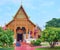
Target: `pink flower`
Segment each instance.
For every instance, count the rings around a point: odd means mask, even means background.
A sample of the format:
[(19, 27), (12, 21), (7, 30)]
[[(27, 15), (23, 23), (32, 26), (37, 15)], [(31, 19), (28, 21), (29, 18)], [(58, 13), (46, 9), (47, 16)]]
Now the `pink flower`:
[(5, 25), (3, 28), (3, 30), (6, 30), (7, 29)]

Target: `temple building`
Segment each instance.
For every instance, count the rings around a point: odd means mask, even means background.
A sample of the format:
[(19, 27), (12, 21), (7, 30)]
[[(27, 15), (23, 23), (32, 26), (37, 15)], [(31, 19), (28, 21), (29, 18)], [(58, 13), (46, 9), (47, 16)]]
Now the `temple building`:
[(19, 10), (17, 12), (12, 21), (10, 21), (7, 25), (6, 23), (6, 27), (14, 31), (14, 39), (16, 39), (17, 35), (16, 31), (17, 27), (24, 28), (26, 33), (25, 37), (26, 37), (27, 40), (29, 38), (28, 34), (29, 36), (29, 32), (32, 34), (30, 34), (32, 38), (36, 38), (35, 37), (37, 38), (39, 34), (40, 36), (41, 30), (40, 28), (36, 28), (38, 27), (30, 20), (29, 19), (29, 18), (24, 9), (23, 6), (20, 6)]

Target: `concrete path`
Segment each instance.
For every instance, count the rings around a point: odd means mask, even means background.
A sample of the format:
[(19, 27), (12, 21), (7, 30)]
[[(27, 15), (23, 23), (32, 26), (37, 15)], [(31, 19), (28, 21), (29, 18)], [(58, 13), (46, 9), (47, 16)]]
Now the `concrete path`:
[(31, 47), (27, 45), (23, 45), (19, 47), (15, 47), (15, 50), (35, 50), (35, 48), (33, 47)]
[(24, 43), (23, 42), (21, 46), (15, 46), (15, 50), (35, 50), (35, 47), (32, 47)]

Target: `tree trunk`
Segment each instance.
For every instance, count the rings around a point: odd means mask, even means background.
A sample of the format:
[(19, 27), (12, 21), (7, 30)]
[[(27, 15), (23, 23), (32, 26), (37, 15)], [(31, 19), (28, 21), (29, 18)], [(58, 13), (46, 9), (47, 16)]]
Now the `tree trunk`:
[(49, 43), (51, 48), (55, 48), (54, 47), (56, 43), (57, 42), (52, 42), (50, 43)]

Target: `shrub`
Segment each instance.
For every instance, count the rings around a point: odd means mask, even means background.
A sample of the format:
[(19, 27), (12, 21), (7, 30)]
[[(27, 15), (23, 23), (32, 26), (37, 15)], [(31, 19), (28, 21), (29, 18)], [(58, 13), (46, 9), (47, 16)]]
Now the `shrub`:
[(31, 41), (31, 43), (33, 46), (37, 46), (41, 45), (41, 43), (40, 45), (41, 41), (42, 40), (38, 39), (35, 41), (36, 40)]
[(6, 46), (10, 47), (13, 43), (13, 34), (14, 34), (12, 30), (9, 29), (3, 30), (1, 26), (0, 29), (0, 46), (2, 47), (6, 47)]

